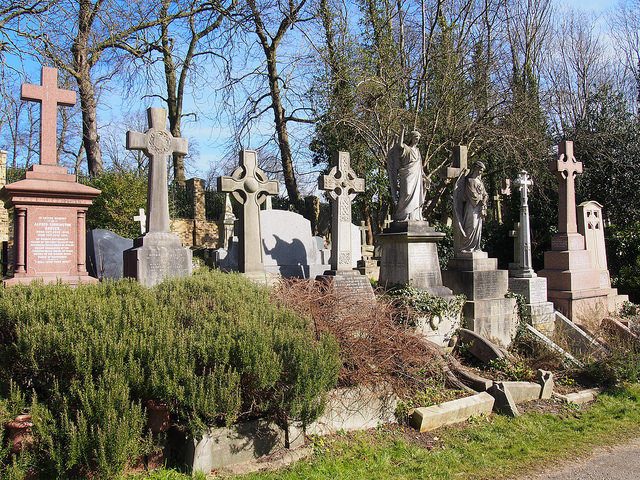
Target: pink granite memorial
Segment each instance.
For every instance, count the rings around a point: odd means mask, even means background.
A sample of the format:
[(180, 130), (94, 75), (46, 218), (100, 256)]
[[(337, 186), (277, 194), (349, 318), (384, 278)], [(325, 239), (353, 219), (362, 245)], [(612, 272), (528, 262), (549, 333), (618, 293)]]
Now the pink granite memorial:
[(41, 106), (40, 137), (40, 164), (31, 166), (27, 171), (25, 179), (6, 185), (0, 192), (0, 198), (5, 202), (5, 206), (13, 211), (14, 235), (13, 277), (4, 280), (5, 285), (27, 283), (38, 279), (47, 283), (59, 281), (72, 284), (98, 282), (95, 278), (89, 276), (85, 264), (86, 246), (85, 218), (87, 209), (100, 190), (77, 183), (75, 175), (68, 174), (66, 168), (58, 165), (56, 144), (57, 112), (58, 105), (73, 106), (76, 100), (76, 92), (57, 88), (57, 69), (42, 66), (41, 85), (22, 84), (21, 100), (40, 102)]
[(559, 211), (558, 232), (552, 239), (552, 250), (544, 253), (544, 269), (537, 274), (547, 279), (548, 299), (554, 303), (556, 309), (575, 322), (584, 323), (592, 319), (600, 319), (615, 307), (616, 291), (610, 288), (610, 284), (601, 282), (601, 268), (594, 264), (591, 252), (586, 249), (584, 235), (579, 233), (576, 214), (575, 191), (575, 178), (582, 173), (582, 163), (576, 160), (573, 151), (573, 141), (565, 141), (558, 146), (558, 159), (550, 164), (551, 169), (559, 179)]

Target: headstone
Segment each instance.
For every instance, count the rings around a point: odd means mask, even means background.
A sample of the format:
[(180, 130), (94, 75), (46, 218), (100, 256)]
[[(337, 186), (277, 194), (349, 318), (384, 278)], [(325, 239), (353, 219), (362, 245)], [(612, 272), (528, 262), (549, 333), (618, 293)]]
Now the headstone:
[(135, 278), (145, 286), (153, 286), (168, 278), (190, 276), (192, 271), (192, 251), (183, 247), (178, 236), (170, 232), (168, 194), (167, 167), (168, 158), (174, 153), (187, 155), (187, 140), (180, 138), (174, 138), (167, 129), (167, 111), (161, 108), (148, 108), (147, 112), (149, 128), (145, 133), (127, 131), (126, 148), (130, 150), (141, 150), (149, 159), (149, 173), (147, 203), (146, 233), (134, 240), (134, 246), (123, 253), (125, 277)]
[(133, 248), (133, 240), (131, 239), (122, 237), (108, 230), (102, 229), (95, 229), (87, 232), (87, 267), (90, 275), (100, 279), (118, 279), (123, 277), (123, 252), (128, 249)]
[(41, 103), (40, 132), (40, 164), (31, 166), (27, 171), (24, 179), (5, 186), (0, 194), (6, 208), (14, 208), (14, 238), (13, 277), (5, 280), (5, 285), (30, 282), (37, 279), (47, 282), (61, 281), (72, 284), (97, 282), (95, 278), (89, 276), (86, 267), (86, 240), (85, 223), (86, 211), (100, 191), (76, 182), (76, 176), (68, 174), (66, 168), (58, 165), (56, 144), (57, 113), (58, 105), (71, 106), (75, 104), (75, 92), (57, 88), (57, 69), (42, 66), (41, 85), (23, 84), (21, 99)]
[(146, 233), (146, 221), (147, 219), (145, 211), (143, 208), (140, 208), (137, 216), (134, 216), (133, 220), (139, 223), (140, 225), (140, 230), (142, 236)]
[(607, 262), (604, 230), (604, 226), (602, 216), (602, 205), (595, 201), (582, 202), (578, 207), (578, 231), (585, 237), (585, 248), (589, 253), (593, 266), (600, 271), (600, 286), (606, 288), (610, 287), (611, 285)]
[(536, 373), (536, 379), (541, 386), (542, 387), (540, 395), (540, 399), (550, 399), (552, 396), (554, 388), (554, 374), (550, 371), (538, 369)]
[[(328, 283), (338, 292), (365, 296), (371, 299), (375, 299), (369, 279), (362, 275), (358, 270), (354, 270), (353, 254), (354, 246), (351, 203), (356, 194), (365, 191), (364, 179), (358, 178), (350, 165), (350, 157), (348, 152), (338, 152), (334, 157), (334, 164), (327, 175), (320, 176), (318, 182), (319, 189), (328, 192), (332, 209), (332, 223), (331, 234), (332, 238), (331, 253), (331, 270), (327, 271), (317, 279)], [(360, 232), (358, 228), (355, 245), (360, 252), (358, 238)]]
[(597, 317), (601, 319), (621, 305), (623, 298), (619, 298), (617, 291), (601, 284), (601, 271), (593, 262), (591, 254), (585, 247), (585, 238), (578, 230), (575, 199), (575, 180), (578, 174), (582, 173), (582, 163), (576, 160), (573, 150), (573, 141), (563, 141), (558, 148), (558, 158), (550, 164), (551, 170), (555, 173), (559, 183), (559, 200), (558, 233), (552, 237), (551, 251), (545, 252), (544, 261), (544, 269), (538, 273), (548, 281), (548, 297), (559, 311), (576, 323), (588, 322)]
[(278, 191), (278, 183), (267, 179), (266, 175), (257, 165), (257, 151), (243, 150), (240, 153), (240, 164), (229, 177), (218, 177), (218, 191), (232, 193), (234, 198), (243, 206), (241, 216), (239, 220), (239, 230), (238, 235), (240, 242), (238, 254), (240, 272), (260, 275), (264, 273), (261, 244), (262, 240), (260, 232), (260, 206), (269, 195), (276, 195)]
[(465, 294), (467, 301), (463, 308), (464, 327), (503, 347), (509, 346), (517, 328), (516, 303), (515, 299), (505, 297), (508, 289), (508, 271), (497, 269), (497, 259), (488, 257), (487, 253), (481, 250), (481, 235), (488, 197), (481, 178), (485, 166), (480, 162), (476, 162), (469, 171), (461, 167), (466, 164), (466, 147), (460, 146), (457, 155), (457, 165), (448, 171), (447, 176), (458, 174), (453, 194), (454, 226), (454, 256), (449, 262), (446, 270), (442, 272), (443, 283), (457, 294)]
[(553, 304), (547, 301), (547, 279), (537, 276), (532, 267), (530, 224), (528, 201), (528, 189), (533, 183), (527, 172), (522, 170), (514, 183), (520, 192), (520, 220), (517, 225), (518, 231), (516, 235), (516, 247), (514, 253), (514, 262), (509, 265), (509, 290), (524, 297), (525, 305), (531, 324), (538, 330), (547, 335), (551, 335), (555, 327), (555, 310)]

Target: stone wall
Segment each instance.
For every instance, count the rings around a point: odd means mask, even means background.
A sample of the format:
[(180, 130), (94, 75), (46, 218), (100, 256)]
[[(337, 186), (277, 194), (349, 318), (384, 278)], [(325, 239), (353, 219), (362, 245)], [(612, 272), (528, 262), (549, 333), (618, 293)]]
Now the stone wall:
[(202, 179), (194, 178), (186, 180), (186, 187), (189, 200), (193, 205), (194, 219), (171, 219), (170, 226), (171, 231), (179, 236), (184, 246), (193, 247), (216, 248), (218, 243), (218, 225), (214, 222), (210, 222), (206, 219), (205, 196), (204, 183)]

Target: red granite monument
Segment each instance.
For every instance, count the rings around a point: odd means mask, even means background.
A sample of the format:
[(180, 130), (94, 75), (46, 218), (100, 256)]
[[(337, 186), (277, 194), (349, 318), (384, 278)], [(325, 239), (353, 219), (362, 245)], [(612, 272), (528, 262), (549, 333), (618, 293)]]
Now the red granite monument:
[(76, 92), (57, 88), (57, 69), (42, 66), (41, 85), (22, 84), (21, 99), (41, 103), (40, 141), (40, 164), (31, 166), (26, 173), (25, 179), (6, 185), (0, 192), (0, 197), (5, 203), (5, 207), (13, 210), (14, 238), (13, 277), (4, 280), (5, 285), (28, 283), (34, 280), (41, 280), (47, 283), (60, 281), (73, 284), (98, 282), (95, 278), (89, 276), (85, 266), (86, 246), (85, 217), (87, 209), (100, 190), (77, 183), (75, 175), (68, 174), (67, 169), (58, 165), (56, 143), (57, 113), (58, 105), (73, 106), (76, 100)]

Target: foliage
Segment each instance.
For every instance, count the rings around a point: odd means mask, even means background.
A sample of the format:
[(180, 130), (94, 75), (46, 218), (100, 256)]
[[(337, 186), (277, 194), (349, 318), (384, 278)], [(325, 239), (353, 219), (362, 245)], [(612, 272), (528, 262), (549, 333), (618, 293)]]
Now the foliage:
[(457, 295), (450, 299), (432, 295), (426, 291), (418, 289), (409, 285), (390, 289), (387, 293), (393, 300), (395, 306), (400, 309), (406, 310), (408, 314), (405, 320), (412, 324), (415, 316), (425, 316), (431, 319), (436, 317), (445, 318), (455, 318), (459, 316), (466, 301), (465, 295)]
[(418, 391), (414, 392), (409, 398), (401, 400), (398, 404), (396, 411), (396, 417), (406, 420), (411, 409), (430, 406), (457, 399), (468, 395), (468, 393), (461, 390), (451, 389), (447, 389), (445, 385), (444, 379), (438, 379), (432, 376)]
[(97, 197), (89, 208), (87, 214), (87, 228), (92, 229), (100, 228), (110, 230), (123, 237), (134, 238), (140, 235), (140, 226), (138, 222), (134, 221), (133, 217), (137, 215), (140, 208), (145, 208), (147, 195), (147, 177), (137, 173), (116, 171), (106, 171), (88, 181), (88, 185), (101, 190), (101, 194)]
[(552, 462), (574, 458), (577, 452), (587, 453), (595, 447), (614, 444), (636, 437), (640, 432), (640, 385), (629, 385), (617, 392), (602, 394), (591, 408), (579, 411), (564, 409), (560, 415), (529, 413), (516, 418), (496, 416), (471, 422), (464, 428), (441, 429), (436, 438), (425, 446), (415, 433), (408, 434), (398, 429), (363, 432), (336, 438), (310, 460), (301, 462), (284, 471), (257, 473), (243, 476), (243, 480), (279, 480), (339, 478), (359, 479), (436, 478), (440, 479), (459, 478), (492, 479), (527, 475)]
[(620, 338), (611, 336), (607, 336), (607, 353), (596, 358), (590, 359), (585, 365), (582, 373), (586, 375), (586, 377), (600, 385), (608, 387), (614, 387), (622, 385), (626, 383), (640, 382), (640, 344), (632, 340), (626, 341)]
[(187, 187), (176, 182), (172, 182), (169, 186), (168, 192), (169, 204), (169, 210), (171, 218), (184, 218), (189, 219), (194, 217), (194, 205), (192, 201)]
[(621, 293), (629, 294), (631, 301), (640, 301), (640, 221), (635, 221), (610, 225), (605, 232), (606, 236), (607, 259), (613, 285), (620, 289)]
[(530, 381), (535, 378), (535, 374), (524, 358), (515, 357), (510, 359), (502, 358), (491, 360), (488, 365), (490, 370), (497, 374), (502, 375), (509, 380), (520, 381)]
[[(268, 290), (256, 286), (238, 275), (200, 272), (191, 278), (169, 281), (149, 290), (132, 281), (105, 282), (97, 285), (81, 285), (75, 288), (63, 285), (37, 285), (0, 290), (0, 398), (4, 398), (4, 409), (13, 414), (18, 407), (7, 408), (11, 398), (24, 398), (33, 416), (38, 440), (30, 454), (42, 477), (83, 478), (90, 473), (100, 478), (112, 478), (151, 447), (144, 425), (144, 401), (167, 402), (174, 422), (186, 427), (196, 436), (208, 425), (220, 425), (258, 416), (269, 416), (281, 421), (311, 421), (322, 411), (324, 393), (335, 384), (339, 368), (337, 344), (325, 334), (314, 338), (305, 320), (286, 308), (270, 303)], [(20, 393), (8, 396), (12, 384)]]

